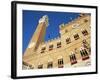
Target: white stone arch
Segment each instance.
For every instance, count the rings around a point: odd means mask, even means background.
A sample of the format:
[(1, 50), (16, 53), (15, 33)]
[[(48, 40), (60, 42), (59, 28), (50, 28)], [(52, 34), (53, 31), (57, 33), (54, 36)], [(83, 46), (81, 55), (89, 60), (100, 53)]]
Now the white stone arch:
[(49, 58), (47, 62), (53, 62), (53, 59), (51, 58)]
[(42, 65), (42, 63), (40, 62), (38, 62), (38, 65)]
[(74, 54), (74, 52), (72, 50), (69, 54), (69, 56)]
[(85, 47), (80, 47), (80, 50), (83, 50), (84, 48)]
[(64, 58), (60, 55), (60, 57), (59, 55), (57, 59), (61, 59)]

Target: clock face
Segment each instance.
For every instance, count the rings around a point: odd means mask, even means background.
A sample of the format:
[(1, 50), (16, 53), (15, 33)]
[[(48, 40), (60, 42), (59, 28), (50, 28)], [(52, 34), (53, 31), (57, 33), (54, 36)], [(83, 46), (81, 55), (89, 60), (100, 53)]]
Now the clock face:
[(29, 44), (28, 48), (32, 48), (35, 44), (35, 42), (31, 42), (33, 43)]
[(72, 27), (74, 28), (78, 28), (79, 26), (79, 24), (73, 24)]

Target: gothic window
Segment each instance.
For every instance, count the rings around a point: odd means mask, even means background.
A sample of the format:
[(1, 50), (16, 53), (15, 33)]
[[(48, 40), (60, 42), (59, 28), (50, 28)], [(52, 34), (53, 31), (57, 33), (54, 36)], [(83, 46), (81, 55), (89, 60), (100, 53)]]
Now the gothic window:
[(71, 65), (78, 63), (77, 62), (75, 54), (73, 54), (69, 56), (70, 58)]
[(75, 34), (74, 37), (75, 40), (78, 40), (79, 39), (79, 35), (77, 34)]
[(82, 40), (83, 45), (84, 44), (87, 44), (87, 42), (85, 38), (84, 40)]
[(71, 39), (69, 38), (67, 38), (66, 41), (67, 44), (71, 43)]
[(87, 41), (84, 39), (82, 42), (82, 44), (85, 49), (89, 49), (89, 45)]
[(49, 47), (49, 51), (53, 50), (53, 45), (50, 45)]
[(23, 62), (23, 65), (27, 67), (29, 66), (29, 64), (25, 62)]
[(66, 33), (69, 31), (66, 29), (65, 32)]
[(61, 42), (58, 42), (57, 44), (57, 48), (60, 48), (61, 46)]
[(53, 63), (52, 62), (48, 62), (47, 68), (52, 68), (53, 67)]
[(44, 53), (46, 49), (46, 47), (44, 47), (41, 49), (41, 53)]
[(84, 36), (88, 35), (88, 33), (86, 29), (82, 31), (82, 33)]
[(41, 65), (38, 65), (38, 69), (42, 69), (43, 67), (42, 63)]
[(82, 46), (89, 51), (90, 54), (91, 52), (90, 44), (88, 44), (88, 43), (85, 38), (82, 42)]
[(86, 19), (84, 19), (85, 24), (87, 22), (89, 21)]
[(30, 69), (34, 69), (35, 68), (31, 65), (29, 65)]
[(80, 50), (80, 53), (83, 61), (84, 60), (89, 59), (89, 56), (87, 51), (85, 50), (87, 49), (84, 49)]
[(34, 67), (30, 67), (30, 69), (34, 69)]
[(25, 62), (23, 62), (23, 65), (27, 66), (29, 65)]
[(64, 65), (63, 59), (58, 59), (58, 68), (63, 68), (63, 63)]

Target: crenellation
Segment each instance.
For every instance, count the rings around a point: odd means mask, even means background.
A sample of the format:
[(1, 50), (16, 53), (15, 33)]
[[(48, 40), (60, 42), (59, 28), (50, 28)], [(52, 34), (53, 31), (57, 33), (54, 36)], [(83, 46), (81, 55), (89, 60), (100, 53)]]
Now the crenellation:
[[(60, 31), (60, 36), (57, 37), (53, 39), (43, 42), (44, 41), (42, 41), (38, 43), (40, 44), (36, 43), (35, 46), (38, 44), (37, 49), (38, 50), (33, 50), (31, 51), (35, 54), (28, 55), (31, 57), (23, 58), (23, 62), (24, 61), (30, 65), (30, 68), (32, 65), (32, 68), (37, 69), (47, 68), (48, 64), (52, 64), (51, 68), (57, 68), (70, 67), (74, 67), (85, 66), (87, 62), (90, 63), (91, 63), (90, 60), (91, 53), (90, 55), (91, 48), (90, 44), (91, 40), (91, 29), (88, 27), (92, 26), (90, 24), (91, 21), (90, 20), (91, 15), (84, 14), (80, 14), (80, 16), (72, 21), (66, 24), (62, 23), (64, 24), (59, 25)], [(45, 27), (45, 31), (46, 30), (46, 26), (42, 25), (41, 27)], [(78, 25), (77, 25), (73, 27), (74, 24), (80, 24)], [(88, 19), (88, 21), (84, 21), (84, 19)], [(39, 26), (37, 28), (39, 31)], [(33, 43), (30, 45), (33, 46)], [(26, 68), (26, 66), (23, 67)], [(38, 35), (39, 36), (42, 34)], [(37, 34), (39, 34), (38, 32)], [(36, 41), (36, 39), (34, 40)], [(83, 42), (84, 41), (86, 42)]]

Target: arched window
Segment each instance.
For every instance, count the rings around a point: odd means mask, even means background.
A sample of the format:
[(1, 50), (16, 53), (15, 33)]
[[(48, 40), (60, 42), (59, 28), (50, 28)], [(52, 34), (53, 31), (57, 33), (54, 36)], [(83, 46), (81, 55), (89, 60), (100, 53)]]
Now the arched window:
[(82, 31), (82, 33), (84, 36), (88, 35), (88, 31), (86, 29)]
[(75, 34), (74, 37), (75, 40), (78, 40), (79, 39), (79, 35), (77, 34)]
[(88, 19), (84, 19), (84, 22), (87, 23), (88, 21)]
[(31, 69), (33, 69), (35, 68), (31, 65), (29, 65), (30, 70)]
[(62, 57), (61, 59), (58, 59), (58, 68), (63, 68), (63, 64), (64, 64)]
[(52, 68), (53, 66), (53, 62), (48, 62), (47, 67), (48, 68)]
[(46, 47), (42, 47), (41, 52), (42, 53), (44, 53), (46, 49)]
[(53, 45), (50, 45), (49, 47), (49, 51), (53, 50)]
[(38, 64), (38, 69), (42, 69), (43, 68), (43, 64), (39, 65)]
[(66, 41), (67, 44), (71, 43), (71, 39), (69, 38), (67, 38)]
[(87, 51), (85, 50), (87, 49), (82, 49), (81, 48), (80, 53), (82, 57), (82, 61), (83, 60), (89, 59), (89, 55)]
[(72, 54), (68, 57), (70, 57), (71, 66), (72, 65), (77, 63), (77, 60), (75, 54)]
[(65, 32), (66, 33), (69, 31), (66, 29)]
[(57, 44), (57, 48), (60, 48), (61, 46), (61, 42), (58, 42)]

